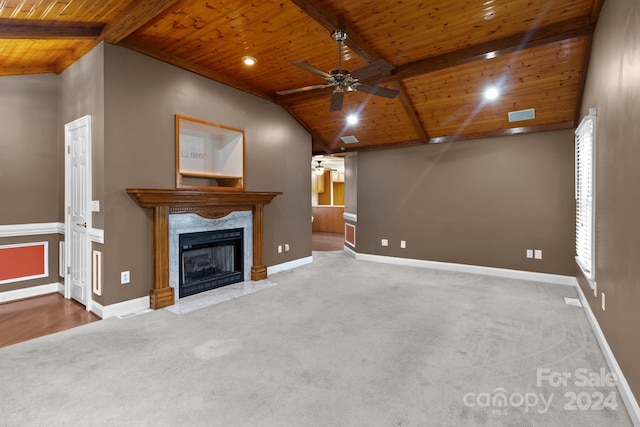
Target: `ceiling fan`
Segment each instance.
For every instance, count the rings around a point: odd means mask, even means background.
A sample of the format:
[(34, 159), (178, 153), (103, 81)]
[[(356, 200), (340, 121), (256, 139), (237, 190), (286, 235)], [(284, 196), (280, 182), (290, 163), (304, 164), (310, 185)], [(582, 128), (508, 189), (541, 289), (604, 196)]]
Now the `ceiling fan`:
[(342, 68), (342, 42), (347, 39), (347, 34), (340, 30), (335, 30), (331, 36), (338, 44), (338, 67), (328, 72), (325, 72), (305, 62), (292, 62), (292, 64), (324, 78), (326, 83), (287, 90), (277, 92), (278, 95), (283, 95), (323, 88), (334, 87), (331, 98), (330, 111), (338, 111), (342, 109), (344, 95), (345, 91), (360, 91), (392, 99), (399, 93), (398, 91), (361, 82), (360, 80), (380, 74), (395, 69), (393, 65), (383, 59), (378, 60), (352, 72)]

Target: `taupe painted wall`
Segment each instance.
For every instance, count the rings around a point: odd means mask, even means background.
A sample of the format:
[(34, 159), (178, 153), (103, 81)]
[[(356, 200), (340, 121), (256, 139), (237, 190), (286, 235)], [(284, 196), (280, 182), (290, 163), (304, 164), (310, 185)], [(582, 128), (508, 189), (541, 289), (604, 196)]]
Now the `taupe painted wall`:
[[(284, 192), (265, 208), (265, 262), (269, 266), (311, 256), (311, 232), (310, 179), (308, 164), (311, 153), (310, 135), (283, 109), (270, 102), (125, 49), (107, 44), (105, 48), (105, 81), (104, 208), (105, 216), (104, 305), (147, 295), (151, 285), (151, 211), (143, 209), (125, 192), (126, 188), (175, 188), (175, 169), (174, 114), (181, 114), (246, 130), (246, 189), (250, 191), (280, 191)], [(131, 284), (119, 285), (120, 271), (131, 271)], [(290, 244), (290, 253), (277, 254), (276, 245)]]
[[(59, 128), (61, 144), (64, 144), (64, 128), (65, 124), (84, 116), (91, 115), (92, 136), (92, 199), (102, 201), (104, 197), (104, 169), (103, 165), (104, 135), (104, 45), (100, 44), (95, 48), (72, 65), (61, 74), (60, 119)], [(64, 157), (62, 157), (60, 165), (61, 176), (60, 215), (60, 220), (64, 222)], [(100, 229), (104, 228), (104, 209), (92, 214), (92, 227)]]
[[(597, 107), (596, 202), (596, 277), (598, 296), (594, 297), (593, 291), (579, 275), (580, 283), (613, 353), (637, 399), (640, 397), (640, 338), (637, 331), (640, 326), (640, 205), (640, 67), (640, 2), (633, 0), (605, 1), (595, 34), (581, 112), (585, 116), (590, 108)], [(602, 293), (606, 295), (606, 311), (601, 310)]]
[(345, 169), (345, 213), (357, 214), (357, 205), (358, 191), (357, 182), (357, 153), (349, 153), (344, 157)]
[(0, 168), (2, 179), (0, 179), (0, 225), (55, 222), (59, 221), (59, 181), (60, 171), (58, 167), (59, 151), (58, 112), (59, 76), (51, 74), (42, 75), (8, 76), (0, 77)]
[[(568, 275), (575, 274), (573, 257), (575, 203), (573, 198), (574, 152), (573, 131), (559, 131), (360, 153), (357, 157), (357, 252), (380, 255)], [(543, 260), (526, 259), (526, 249), (543, 249)], [(389, 239), (389, 247), (382, 247), (380, 243), (383, 238)], [(400, 249), (400, 240), (407, 240), (407, 249)]]
[[(2, 76), (0, 80), (0, 225), (7, 226), (37, 223), (59, 223), (59, 182), (60, 172), (58, 164), (62, 149), (58, 137), (58, 120), (59, 76), (51, 74), (42, 75)], [(56, 234), (38, 236), (21, 236), (0, 238), (0, 245), (45, 241), (49, 242), (49, 276), (45, 278), (0, 285), (0, 292), (58, 282), (58, 244), (60, 236)]]

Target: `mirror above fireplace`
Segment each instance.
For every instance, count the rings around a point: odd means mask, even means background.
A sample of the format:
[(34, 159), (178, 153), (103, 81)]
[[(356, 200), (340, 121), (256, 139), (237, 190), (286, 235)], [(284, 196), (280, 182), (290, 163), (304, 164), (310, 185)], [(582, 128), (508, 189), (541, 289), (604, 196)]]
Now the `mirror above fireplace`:
[(223, 190), (244, 190), (244, 152), (245, 138), (244, 131), (219, 124), (180, 115), (176, 115), (175, 119), (176, 135), (176, 188), (201, 188)]

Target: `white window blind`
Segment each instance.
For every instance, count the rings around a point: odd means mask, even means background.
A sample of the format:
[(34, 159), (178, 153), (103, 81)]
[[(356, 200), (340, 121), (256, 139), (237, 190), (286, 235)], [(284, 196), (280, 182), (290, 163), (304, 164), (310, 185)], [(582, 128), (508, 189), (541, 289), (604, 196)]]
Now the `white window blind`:
[(584, 117), (575, 132), (575, 171), (576, 175), (575, 184), (576, 212), (576, 260), (586, 277), (590, 280), (594, 280), (594, 239), (595, 235), (594, 226), (595, 202), (594, 198), (595, 172), (594, 158), (595, 150), (595, 130), (596, 108), (591, 108), (588, 116)]

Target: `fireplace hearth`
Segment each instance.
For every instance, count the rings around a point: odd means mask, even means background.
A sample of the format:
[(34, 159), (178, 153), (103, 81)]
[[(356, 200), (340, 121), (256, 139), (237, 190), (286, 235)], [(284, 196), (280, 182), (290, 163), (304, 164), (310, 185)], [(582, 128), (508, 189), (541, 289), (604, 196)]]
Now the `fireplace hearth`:
[(179, 238), (179, 297), (181, 298), (234, 283), (244, 281), (243, 262), (243, 228), (239, 229), (207, 231), (181, 234)]

